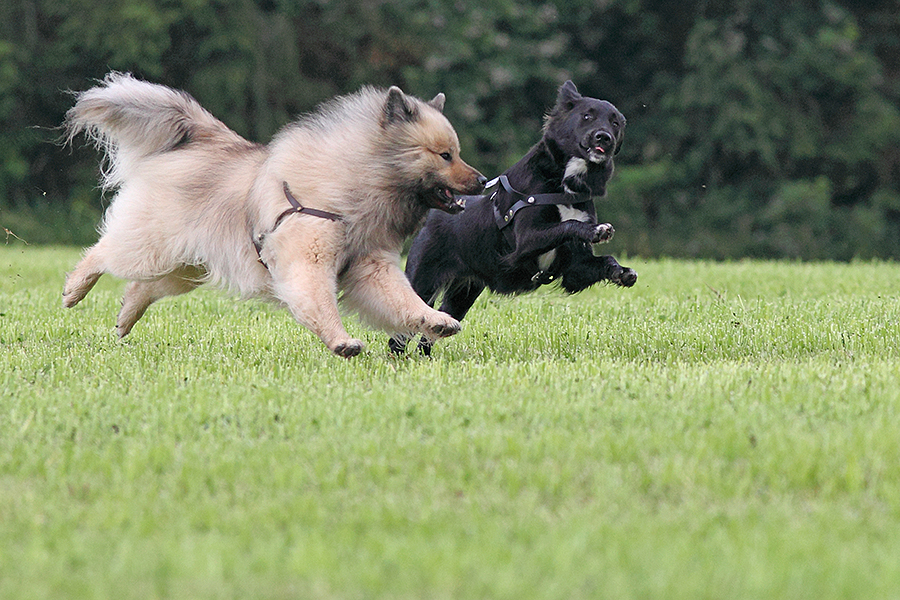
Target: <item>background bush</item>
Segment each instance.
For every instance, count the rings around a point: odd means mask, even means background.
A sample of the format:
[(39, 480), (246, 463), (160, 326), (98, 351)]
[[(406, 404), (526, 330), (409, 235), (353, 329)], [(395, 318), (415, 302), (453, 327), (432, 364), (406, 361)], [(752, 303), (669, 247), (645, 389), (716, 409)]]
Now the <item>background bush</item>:
[(538, 138), (543, 116), (563, 80), (572, 78), (583, 93), (612, 100), (629, 119), (626, 142), (608, 198), (599, 203), (601, 217), (616, 224), (618, 245), (635, 254), (713, 257), (795, 257), (808, 259), (900, 256), (900, 12), (895, 1), (778, 3), (747, 1), (570, 0), (566, 2), (375, 0), (361, 2), (264, 0), (227, 2), (188, 0), (115, 0), (110, 2), (22, 0), (0, 6), (0, 224), (30, 242), (87, 243), (95, 237), (93, 230), (105, 202), (96, 189), (97, 155), (80, 144), (70, 151), (52, 144), (71, 98), (65, 91), (84, 89), (113, 68), (187, 90), (228, 125), (252, 140), (265, 141), (282, 125), (332, 95), (353, 91), (363, 84), (397, 85), (424, 98), (447, 92), (447, 113), (459, 132), (465, 158), (488, 174), (497, 174), (520, 157)]

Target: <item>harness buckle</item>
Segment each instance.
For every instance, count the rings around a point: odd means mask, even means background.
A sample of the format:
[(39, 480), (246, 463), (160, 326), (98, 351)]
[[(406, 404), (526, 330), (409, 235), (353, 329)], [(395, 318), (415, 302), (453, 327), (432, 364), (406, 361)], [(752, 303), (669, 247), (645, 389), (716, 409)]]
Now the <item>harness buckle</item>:
[(555, 278), (554, 274), (549, 274), (542, 270), (536, 273), (532, 276), (531, 281), (533, 283), (538, 283), (542, 285), (551, 283)]

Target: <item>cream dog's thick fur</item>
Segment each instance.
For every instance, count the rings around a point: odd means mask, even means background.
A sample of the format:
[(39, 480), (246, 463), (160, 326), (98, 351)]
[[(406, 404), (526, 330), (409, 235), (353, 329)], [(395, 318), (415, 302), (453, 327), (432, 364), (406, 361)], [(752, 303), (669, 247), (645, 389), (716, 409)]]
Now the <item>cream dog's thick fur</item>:
[[(428, 208), (458, 211), (452, 193), (478, 193), (485, 179), (460, 159), (457, 135), (442, 113), (443, 94), (426, 103), (399, 91), (368, 88), (335, 100), (282, 130), (269, 145), (252, 144), (232, 131), (183, 92), (135, 79), (128, 74), (110, 73), (100, 85), (79, 94), (65, 121), (69, 140), (83, 130), (107, 155), (101, 186), (117, 190), (100, 228), (101, 237), (66, 279), (62, 301), (67, 308), (80, 302), (104, 272), (128, 280), (116, 327), (119, 336), (127, 335), (151, 304), (163, 297), (188, 292), (207, 282), (222, 284), (243, 297), (266, 297), (281, 302), (301, 324), (313, 331), (333, 352), (347, 357), (359, 354), (364, 344), (348, 335), (338, 314), (338, 296), (368, 323), (392, 333), (422, 333), (430, 339), (454, 334), (460, 327), (456, 320), (427, 306), (411, 288), (398, 263), (401, 243), (416, 230)], [(334, 213), (339, 221), (299, 212), (277, 220), (288, 207), (286, 187), (304, 206)]]

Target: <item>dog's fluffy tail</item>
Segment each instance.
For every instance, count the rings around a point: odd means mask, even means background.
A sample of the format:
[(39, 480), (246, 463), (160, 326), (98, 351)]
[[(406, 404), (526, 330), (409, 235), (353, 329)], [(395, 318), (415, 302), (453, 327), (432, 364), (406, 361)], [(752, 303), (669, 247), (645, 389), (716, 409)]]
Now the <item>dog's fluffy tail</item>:
[(138, 80), (128, 74), (113, 72), (107, 75), (100, 85), (76, 95), (77, 103), (67, 112), (65, 121), (66, 139), (69, 143), (82, 131), (107, 155), (107, 163), (103, 169), (101, 184), (104, 189), (116, 188), (123, 182), (141, 159), (199, 139), (217, 139), (225, 143), (246, 142), (203, 108), (188, 94), (167, 87)]

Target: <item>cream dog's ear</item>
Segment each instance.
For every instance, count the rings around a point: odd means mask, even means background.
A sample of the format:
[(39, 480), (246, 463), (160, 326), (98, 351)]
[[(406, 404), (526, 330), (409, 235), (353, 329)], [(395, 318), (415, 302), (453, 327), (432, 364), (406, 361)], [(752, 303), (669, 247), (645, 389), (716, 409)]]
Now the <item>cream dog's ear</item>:
[(417, 121), (419, 117), (419, 111), (414, 102), (405, 95), (400, 88), (393, 86), (388, 90), (388, 95), (384, 107), (384, 119), (383, 124), (387, 125), (404, 122), (409, 123)]
[(431, 100), (427, 104), (442, 113), (444, 108), (445, 102), (445, 96), (443, 93), (439, 93)]

